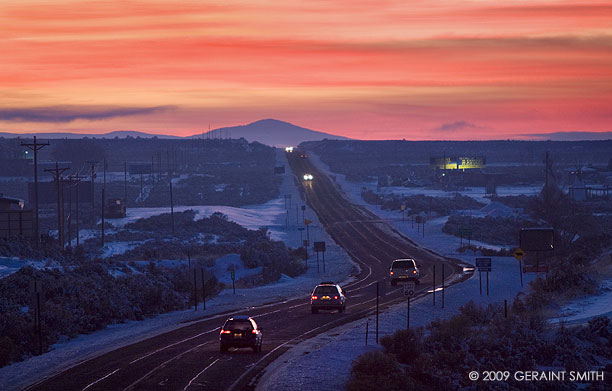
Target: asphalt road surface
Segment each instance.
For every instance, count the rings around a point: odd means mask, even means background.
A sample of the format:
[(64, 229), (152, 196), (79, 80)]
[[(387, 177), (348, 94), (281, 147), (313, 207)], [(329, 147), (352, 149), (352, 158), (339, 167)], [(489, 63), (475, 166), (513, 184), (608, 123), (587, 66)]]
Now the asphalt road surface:
[[(417, 293), (431, 288), (433, 265), (438, 269), (437, 284), (441, 279), (440, 266), (445, 263), (446, 278), (460, 270), (456, 263), (419, 247), (370, 212), (347, 201), (334, 182), (316, 169), (307, 158), (300, 157), (300, 152), (288, 153), (289, 163), (310, 207), (314, 210), (330, 235), (361, 267), (361, 271), (354, 282), (343, 287), (347, 296), (347, 309), (345, 313), (329, 312), (311, 314), (308, 297), (231, 312), (252, 315), (263, 329), (263, 353), (254, 353), (249, 349), (231, 349), (226, 353), (219, 353), (219, 330), (230, 313), (214, 315), (199, 322), (107, 353), (72, 367), (50, 378), (30, 386), (28, 390), (120, 390), (229, 390), (233, 391), (253, 389), (265, 366), (294, 345), (319, 333), (360, 318), (372, 312), (376, 305), (375, 283), (386, 284), (387, 295), (379, 299), (382, 307), (404, 300), (402, 286), (391, 287), (385, 282), (392, 259), (411, 257), (416, 259), (421, 268), (421, 283), (416, 288)], [(313, 174), (313, 181), (302, 180), (304, 172)]]

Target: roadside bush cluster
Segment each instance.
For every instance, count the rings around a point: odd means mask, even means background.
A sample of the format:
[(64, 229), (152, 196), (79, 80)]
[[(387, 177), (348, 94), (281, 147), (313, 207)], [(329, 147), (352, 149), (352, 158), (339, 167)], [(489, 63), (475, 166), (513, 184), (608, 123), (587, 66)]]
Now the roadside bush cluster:
[(580, 254), (575, 253), (570, 256), (557, 258), (547, 263), (549, 269), (546, 278), (538, 278), (529, 285), (533, 295), (540, 298), (540, 305), (546, 305), (561, 293), (566, 297), (572, 297), (590, 295), (595, 295), (598, 291), (598, 284), (595, 279), (595, 273), (589, 270), (589, 263), (588, 259)]
[(534, 202), (535, 196), (521, 195), (515, 196), (493, 196), (490, 201), (496, 201), (501, 203), (511, 208), (518, 209), (518, 208), (523, 209), (528, 209), (533, 202)]
[(442, 229), (442, 231), (448, 234), (458, 236), (462, 229), (470, 228), (472, 232), (471, 239), (491, 244), (506, 245), (517, 245), (519, 241), (520, 228), (534, 227), (539, 225), (536, 222), (522, 219), (518, 219), (511, 217), (494, 217), (488, 216), (483, 218), (468, 216), (457, 215), (450, 216)]
[[(13, 361), (18, 361), (36, 353), (38, 349), (38, 341), (34, 329), (34, 315), (29, 310), (30, 301), (29, 286), (31, 281), (38, 281), (43, 287), (42, 331), (43, 339), (43, 351), (47, 351), (54, 343), (103, 328), (112, 323), (121, 323), (127, 320), (141, 320), (145, 317), (170, 311), (183, 309), (189, 305), (191, 287), (189, 270), (185, 267), (168, 269), (159, 267), (152, 263), (144, 267), (125, 267), (111, 270), (109, 264), (100, 262), (90, 262), (76, 267), (38, 270), (26, 267), (0, 280), (0, 351), (0, 365), (5, 365)], [(208, 295), (215, 295), (218, 291), (217, 282), (214, 276), (208, 275)]]
[[(263, 227), (257, 230), (249, 230), (234, 222), (228, 220), (226, 215), (217, 212), (206, 218), (194, 220), (195, 213), (192, 209), (181, 213), (175, 213), (175, 239), (171, 240), (164, 239), (167, 235), (160, 234), (171, 224), (170, 215), (164, 214), (140, 220), (126, 225), (123, 230), (109, 237), (113, 240), (147, 241), (123, 253), (113, 256), (112, 260), (119, 261), (173, 259), (185, 259), (188, 251), (191, 256), (214, 255), (218, 256), (230, 253), (239, 253), (244, 264), (249, 268), (263, 267), (260, 285), (278, 280), (282, 274), (295, 277), (305, 272), (304, 256), (307, 256), (305, 249), (289, 251), (283, 242), (270, 239), (267, 228)], [(205, 238), (215, 238), (209, 242)]]
[[(438, 215), (448, 215), (457, 210), (480, 209), (486, 205), (476, 200), (471, 197), (457, 194), (452, 197), (437, 197), (421, 195), (405, 196), (392, 195), (385, 197), (382, 201), (382, 208), (388, 210), (401, 210), (401, 204), (406, 205), (407, 213), (412, 215), (426, 213), (434, 213)], [(365, 201), (371, 204), (381, 204), (379, 195), (371, 191), (364, 191), (361, 196)]]
[[(379, 390), (391, 390), (502, 389), (525, 390), (541, 389), (543, 383), (521, 382), (510, 378), (502, 382), (471, 381), (468, 377), (469, 371), (495, 371), (502, 370), (510, 372), (536, 370), (547, 367), (563, 370), (585, 370), (602, 369), (602, 362), (612, 359), (610, 321), (606, 318), (595, 318), (586, 326), (569, 329), (562, 326), (556, 329), (549, 329), (537, 312), (526, 311), (526, 304), (518, 300), (511, 306), (509, 318), (504, 318), (503, 309), (495, 306), (480, 307), (471, 302), (462, 307), (459, 314), (448, 320), (436, 320), (424, 328), (397, 331), (392, 335), (381, 338), (382, 351), (370, 352), (361, 356), (353, 365), (346, 391)], [(567, 382), (550, 382), (551, 390), (575, 390), (576, 383)]]

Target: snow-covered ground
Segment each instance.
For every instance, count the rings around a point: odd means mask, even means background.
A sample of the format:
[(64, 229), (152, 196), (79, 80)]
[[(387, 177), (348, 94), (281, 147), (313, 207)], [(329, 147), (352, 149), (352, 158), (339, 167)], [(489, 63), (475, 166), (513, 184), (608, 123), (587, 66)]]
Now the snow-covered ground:
[[(257, 391), (288, 391), (292, 390), (309, 391), (342, 390), (349, 378), (352, 362), (360, 355), (372, 349), (379, 349), (375, 342), (375, 315), (372, 314), (367, 318), (336, 328), (304, 342), (286, 352), (267, 368), (257, 387)], [(436, 307), (430, 293), (411, 302), (410, 315), (410, 327), (424, 326), (436, 319), (447, 319), (458, 313), (459, 307), (471, 300), (481, 305), (498, 304), (503, 312), (504, 299), (510, 305), (514, 297), (521, 289), (518, 263), (514, 258), (502, 257), (492, 257), (492, 271), (489, 275), (489, 296), (486, 296), (486, 278), (484, 272), (482, 278), (483, 295), (480, 295), (480, 282), (478, 272), (466, 281), (446, 289), (445, 296), (445, 308), (441, 308), (441, 292), (436, 293)], [(406, 303), (401, 303), (381, 312), (379, 319), (379, 337), (390, 334), (406, 327)], [(535, 276), (526, 274), (523, 281), (525, 286)], [(365, 344), (366, 322), (369, 326), (368, 345)], [(347, 299), (347, 312), (350, 312), (350, 295)]]
[(602, 294), (595, 296), (590, 296), (574, 299), (562, 306), (559, 317), (550, 320), (554, 323), (565, 322), (569, 324), (574, 323), (582, 323), (595, 316), (603, 316), (612, 317), (612, 280), (606, 280), (602, 285)]
[[(346, 253), (326, 234), (314, 212), (308, 208), (303, 212), (300, 207), (305, 204), (301, 199), (290, 170), (284, 175), (280, 190), (280, 197), (263, 205), (244, 208), (212, 207), (187, 207), (183, 209), (200, 209), (200, 218), (215, 211), (227, 212), (229, 218), (250, 228), (256, 229), (262, 226), (268, 226), (273, 236), (282, 240), (289, 246), (294, 248), (299, 246), (302, 239), (306, 239), (306, 231), (299, 232), (303, 216), (313, 221), (309, 228), (310, 241), (325, 241), (327, 245), (326, 258), (326, 272), (317, 272), (316, 259), (311, 250), (307, 272), (296, 278), (284, 276), (274, 284), (248, 289), (237, 289), (234, 295), (232, 288), (223, 290), (219, 295), (206, 301), (206, 311), (202, 311), (202, 304), (197, 311), (193, 309), (172, 312), (138, 322), (133, 321), (108, 327), (103, 330), (87, 335), (81, 335), (72, 340), (54, 345), (52, 351), (0, 369), (0, 390), (20, 389), (37, 380), (51, 375), (65, 368), (108, 351), (181, 327), (205, 315), (209, 316), (229, 311), (244, 313), (251, 307), (267, 303), (308, 296), (316, 284), (322, 280), (331, 280), (345, 284), (352, 280), (351, 271), (357, 271), (357, 267)], [(228, 263), (236, 260), (231, 255), (217, 263), (221, 277), (226, 279)], [(284, 152), (277, 150), (277, 166), (282, 165), (288, 166)], [(126, 220), (156, 215), (150, 208), (137, 216), (128, 216)], [(158, 208), (157, 214), (169, 212), (168, 208)], [(219, 326), (225, 321), (226, 316), (219, 316)], [(290, 195), (287, 200), (287, 209), (285, 209), (285, 195)], [(14, 261), (6, 262), (14, 265)], [(117, 220), (111, 220), (115, 225)], [(236, 274), (238, 278), (243, 274)]]
[[(372, 349), (378, 349), (375, 344), (374, 318), (370, 316), (367, 320), (361, 320), (339, 327), (300, 344), (283, 355), (267, 368), (258, 385), (257, 390), (278, 391), (299, 389), (303, 391), (332, 390), (342, 389), (349, 378), (351, 365), (358, 356)], [(514, 298), (536, 276), (523, 274), (523, 287), (521, 287), (519, 263), (512, 257), (492, 257), (492, 271), (489, 275), (489, 296), (486, 296), (486, 279), (484, 273), (482, 283), (483, 294), (481, 297), (479, 273), (476, 273), (466, 281), (448, 288), (445, 293), (445, 309), (440, 308), (441, 295), (438, 291), (437, 306), (433, 307), (431, 293), (416, 300), (411, 304), (411, 327), (424, 326), (436, 319), (447, 319), (458, 313), (459, 307), (471, 300), (484, 306), (490, 303), (499, 304), (503, 309), (504, 299), (510, 304)], [(399, 231), (417, 243), (442, 255), (453, 257), (474, 265), (477, 254), (456, 252), (460, 244), (460, 239), (442, 232), (442, 228), (449, 217), (438, 217), (427, 220), (424, 233), (409, 221), (401, 221), (401, 213), (383, 210), (376, 206), (367, 204), (361, 197), (363, 184), (357, 184), (346, 181), (343, 175), (331, 173), (328, 167), (313, 153), (308, 156), (323, 171), (335, 177), (335, 181), (353, 203), (361, 205), (387, 221)], [(398, 304), (380, 314), (379, 331), (381, 336), (406, 327), (406, 304)], [(451, 196), (455, 194), (420, 188), (411, 188), (406, 190), (415, 194), (423, 194), (435, 196)], [(481, 193), (478, 197), (487, 203), (483, 189), (460, 192), (464, 194), (474, 196)], [(530, 194), (536, 189), (526, 188), (523, 193), (513, 187), (511, 195)], [(369, 346), (365, 346), (365, 329), (369, 321)], [(473, 241), (475, 245), (491, 248), (499, 247)], [(350, 296), (347, 300), (350, 309)]]
[[(382, 187), (377, 191), (377, 182), (371, 182), (364, 184), (360, 184), (360, 188), (365, 187), (369, 190), (385, 195), (391, 195), (391, 194), (408, 196), (415, 195), (426, 195), (436, 197), (454, 197), (455, 193), (471, 197), (483, 202), (489, 202), (484, 187), (466, 187), (457, 191), (445, 191), (440, 189), (436, 189), (417, 187), (398, 187), (394, 186), (388, 187)], [(525, 186), (497, 186), (496, 191), (498, 196), (537, 195), (541, 192), (542, 185), (527, 185)]]

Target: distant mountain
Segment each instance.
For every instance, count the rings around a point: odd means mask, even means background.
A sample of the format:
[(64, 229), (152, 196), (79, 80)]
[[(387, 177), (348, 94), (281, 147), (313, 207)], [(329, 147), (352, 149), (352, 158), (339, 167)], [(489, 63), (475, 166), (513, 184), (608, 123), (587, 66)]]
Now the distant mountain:
[(280, 147), (287, 146), (295, 146), (304, 141), (316, 141), (326, 139), (349, 140), (346, 137), (338, 136), (301, 127), (283, 121), (272, 119), (264, 119), (245, 125), (215, 129), (202, 134), (191, 136), (193, 138), (209, 137), (232, 138), (244, 138), (250, 142), (256, 141), (267, 145)]
[(150, 138), (157, 137), (161, 139), (180, 139), (181, 137), (177, 136), (152, 134), (136, 131), (114, 131), (109, 133), (97, 134), (88, 134), (64, 132), (46, 133), (25, 133), (21, 134), (0, 132), (0, 137), (9, 138), (31, 138), (34, 136), (44, 139), (76, 139), (88, 137), (88, 138), (107, 139), (118, 137), (119, 138), (133, 137)]
[[(191, 136), (184, 138), (231, 138), (235, 139), (244, 138), (250, 142), (255, 141), (272, 146), (295, 146), (304, 141), (316, 141), (326, 139), (348, 140), (348, 138), (312, 130), (294, 125), (290, 123), (273, 119), (265, 119), (245, 125), (215, 129), (204, 133)], [(84, 137), (102, 139), (133, 137), (149, 138), (156, 137), (162, 139), (182, 139), (183, 137), (168, 135), (151, 134), (137, 131), (114, 131), (109, 133), (97, 134), (85, 134), (64, 132), (48, 133), (27, 133), (21, 134), (0, 132), (0, 137), (9, 138), (31, 138), (35, 136), (42, 139), (61, 139), (66, 138), (70, 139), (85, 138)]]
[(540, 133), (528, 134), (538, 140), (565, 141), (584, 141), (607, 140), (612, 140), (612, 132), (595, 132), (578, 131), (574, 132), (562, 132), (544, 133)]

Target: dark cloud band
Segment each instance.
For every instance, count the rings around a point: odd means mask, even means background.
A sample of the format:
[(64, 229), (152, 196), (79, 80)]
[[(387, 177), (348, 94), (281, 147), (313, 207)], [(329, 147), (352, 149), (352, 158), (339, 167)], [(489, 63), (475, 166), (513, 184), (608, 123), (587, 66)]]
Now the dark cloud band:
[(40, 122), (59, 123), (70, 122), (76, 120), (103, 120), (111, 118), (138, 115), (146, 115), (174, 109), (174, 106), (140, 107), (95, 106), (53, 106), (49, 107), (21, 108), (4, 108), (0, 109), (0, 120), (14, 122)]
[(443, 124), (439, 127), (434, 129), (434, 130), (439, 131), (454, 131), (462, 129), (474, 128), (478, 127), (476, 125), (469, 123), (465, 121), (455, 121), (457, 122)]

